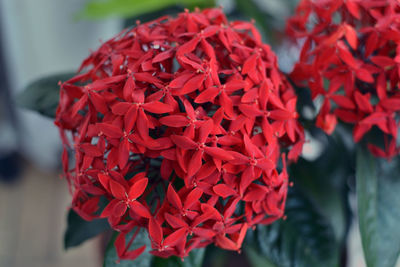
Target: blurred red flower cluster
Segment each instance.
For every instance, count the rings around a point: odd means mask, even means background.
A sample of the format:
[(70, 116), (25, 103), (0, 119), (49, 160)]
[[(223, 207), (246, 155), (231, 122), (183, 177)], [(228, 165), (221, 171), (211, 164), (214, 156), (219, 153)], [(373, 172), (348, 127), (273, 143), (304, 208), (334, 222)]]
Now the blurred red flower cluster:
[[(107, 218), (112, 228), (121, 233), (114, 242), (120, 259), (134, 259), (145, 250), (144, 246), (132, 251), (128, 249), (136, 234), (128, 241), (126, 235), (134, 229), (146, 228), (151, 242), (152, 254), (163, 257), (174, 255), (185, 257), (193, 249), (213, 243), (224, 249), (239, 250), (248, 228), (260, 224), (268, 224), (283, 216), (288, 184), (286, 160), (297, 160), (304, 142), (303, 130), (297, 120), (295, 92), (278, 70), (276, 57), (268, 45), (262, 43), (260, 35), (252, 23), (236, 21), (229, 23), (220, 9), (180, 13), (176, 18), (163, 17), (124, 31), (114, 38), (104, 43), (83, 62), (78, 75), (61, 84), (60, 100), (55, 119), (64, 143), (63, 167), (73, 195), (72, 207), (83, 219)], [(68, 150), (73, 150), (73, 164), (68, 160)], [(289, 151), (286, 157), (284, 149)]]
[(334, 131), (338, 118), (344, 122), (354, 124), (353, 133), (354, 141), (358, 141), (375, 126), (384, 134), (384, 148), (371, 144), (369, 146), (371, 152), (377, 156), (390, 158), (399, 153), (399, 149), (396, 144), (399, 124), (398, 117), (400, 109), (400, 93), (399, 89), (400, 73), (400, 37), (399, 33), (400, 23), (400, 2), (393, 0), (302, 0), (297, 7), (295, 15), (288, 20), (287, 33), (299, 41), (304, 41), (299, 60), (290, 76), (296, 84), (309, 86), (313, 97), (323, 96), (323, 103), (317, 118), (317, 125), (329, 134)]

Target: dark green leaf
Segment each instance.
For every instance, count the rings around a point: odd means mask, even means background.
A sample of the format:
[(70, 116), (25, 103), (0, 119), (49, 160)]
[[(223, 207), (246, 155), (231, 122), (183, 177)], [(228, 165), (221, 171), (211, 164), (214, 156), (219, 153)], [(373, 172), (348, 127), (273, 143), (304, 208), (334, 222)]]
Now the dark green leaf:
[(251, 260), (254, 266), (261, 266), (262, 258), (265, 257), (264, 264), (268, 263), (271, 266), (303, 266), (307, 267), (320, 266), (337, 266), (338, 254), (338, 246), (334, 234), (332, 226), (328, 222), (305, 196), (303, 196), (297, 189), (292, 189), (289, 194), (286, 206), (287, 219), (276, 222), (269, 226), (257, 226), (256, 232), (249, 236), (248, 242), (245, 246), (249, 245), (250, 251), (246, 250), (250, 257), (255, 253), (260, 257), (256, 260)]
[(195, 249), (190, 252), (188, 257), (184, 258), (184, 262), (179, 258), (174, 256), (164, 259), (165, 258), (154, 257), (153, 260), (152, 267), (201, 267), (204, 258), (205, 250), (204, 248), (198, 248), (200, 249)]
[(400, 253), (400, 232), (399, 228), (400, 216), (400, 157), (398, 156), (390, 162), (383, 159), (376, 159), (365, 149), (360, 148), (357, 153), (356, 178), (356, 182), (358, 206), (359, 224), (363, 248), (367, 266), (372, 267), (391, 267), (395, 265)]
[[(148, 252), (151, 248), (149, 238), (145, 229), (141, 229), (133, 242), (128, 250), (133, 250), (138, 248), (146, 244), (146, 250), (137, 258), (134, 261), (130, 260), (122, 260), (118, 263), (119, 259), (115, 249), (114, 242), (119, 232), (115, 232), (112, 238), (107, 247), (104, 260), (104, 267), (133, 267), (131, 266), (140, 267), (149, 267), (151, 263), (153, 256)], [(132, 236), (134, 232), (133, 230), (131, 233), (127, 235), (127, 243)]]
[(46, 77), (35, 81), (28, 85), (21, 94), (18, 95), (17, 100), (17, 104), (22, 107), (36, 111), (43, 115), (53, 118), (55, 117), (56, 108), (57, 108), (59, 100), (59, 87), (58, 82), (68, 80), (75, 75), (72, 73), (65, 73), (61, 74), (57, 74)]
[(337, 241), (344, 244), (346, 240), (346, 236), (350, 223), (350, 215), (347, 195), (349, 190), (348, 181), (354, 177), (354, 155), (353, 150), (345, 145), (343, 137), (337, 133), (331, 136), (327, 136), (317, 129), (313, 136), (315, 139), (320, 141), (323, 148), (322, 153), (316, 160), (307, 160), (301, 157), (296, 164), (290, 165), (290, 176), (295, 185), (309, 198), (326, 219), (327, 218), (333, 227)]
[(96, 219), (91, 221), (87, 221), (83, 219), (71, 209), (68, 214), (67, 223), (67, 229), (64, 236), (64, 247), (67, 249), (71, 247), (77, 246), (89, 239), (109, 229), (110, 229), (109, 225), (106, 219)]

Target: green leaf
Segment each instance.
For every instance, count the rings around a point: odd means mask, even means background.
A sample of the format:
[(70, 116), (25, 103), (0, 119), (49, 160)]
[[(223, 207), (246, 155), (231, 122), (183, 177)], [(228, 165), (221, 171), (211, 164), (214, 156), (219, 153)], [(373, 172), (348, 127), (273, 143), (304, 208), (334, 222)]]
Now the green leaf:
[(378, 159), (373, 156), (364, 148), (360, 148), (357, 152), (356, 173), (356, 189), (357, 195), (359, 224), (363, 248), (367, 266), (372, 267), (394, 267), (400, 254), (400, 232), (399, 228), (400, 216), (400, 157), (398, 156), (388, 163), (385, 159)]
[(198, 248), (200, 249), (195, 249), (190, 252), (188, 256), (189, 257), (184, 258), (184, 262), (180, 258), (173, 256), (166, 258), (154, 257), (152, 265), (152, 267), (201, 267), (202, 265), (205, 253), (205, 248)]
[[(133, 250), (138, 248), (146, 244), (146, 250), (137, 258), (134, 261), (130, 260), (122, 260), (118, 263), (119, 260), (114, 244), (116, 238), (119, 233), (115, 232), (107, 247), (104, 260), (104, 267), (133, 267), (131, 266), (140, 267), (149, 267), (151, 263), (153, 256), (149, 253), (150, 247), (150, 242), (146, 230), (141, 229), (133, 242), (128, 250)], [(130, 234), (128, 234), (126, 238), (128, 243), (132, 236), (135, 231), (134, 229)]]
[(186, 7), (201, 6), (212, 6), (215, 4), (214, 0), (164, 0), (163, 1), (157, 0), (107, 0), (105, 1), (93, 0), (88, 3), (84, 9), (78, 16), (80, 18), (86, 18), (99, 19), (111, 16), (115, 16), (119, 17), (126, 18), (137, 16), (143, 14), (154, 12), (172, 6), (177, 5), (181, 5)]
[(290, 177), (294, 183), (313, 203), (325, 218), (327, 218), (334, 229), (336, 240), (344, 245), (346, 241), (346, 236), (351, 222), (348, 199), (348, 181), (354, 177), (355, 153), (352, 149), (346, 146), (343, 139), (344, 137), (336, 133), (331, 136), (327, 136), (318, 129), (313, 135), (315, 139), (320, 140), (323, 150), (320, 156), (314, 160), (307, 160), (301, 157), (298, 162), (289, 166)]
[[(250, 247), (249, 251), (246, 250), (250, 257), (255, 253), (260, 257), (255, 261), (251, 260), (255, 267), (262, 266), (302, 266), (306, 267), (321, 266), (337, 266), (338, 262), (338, 247), (332, 227), (329, 223), (313, 205), (309, 200), (296, 189), (291, 189), (287, 199), (286, 210), (287, 219), (276, 222), (268, 226), (257, 226), (256, 232), (250, 235), (248, 240), (250, 243), (244, 245)], [(265, 258), (264, 264), (260, 258), (264, 257)], [(251, 250), (252, 246), (257, 250)], [(268, 263), (270, 265), (261, 265)]]
[(253, 267), (278, 267), (270, 261), (265, 257), (264, 257), (253, 247), (249, 245), (248, 245), (244, 247), (246, 254), (247, 257)]
[(83, 219), (71, 209), (68, 214), (67, 221), (67, 229), (64, 236), (64, 245), (65, 249), (79, 245), (85, 241), (109, 229), (110, 229), (109, 225), (106, 219), (96, 219), (91, 221), (87, 221)]
[(64, 81), (68, 80), (74, 76), (74, 73), (64, 73), (62, 74), (57, 74), (42, 78), (31, 83), (24, 89), (24, 91), (17, 96), (17, 104), (21, 107), (33, 110), (38, 112), (41, 114), (51, 118), (55, 118), (56, 109), (58, 105), (59, 99), (59, 91), (60, 89), (58, 83), (60, 81)]

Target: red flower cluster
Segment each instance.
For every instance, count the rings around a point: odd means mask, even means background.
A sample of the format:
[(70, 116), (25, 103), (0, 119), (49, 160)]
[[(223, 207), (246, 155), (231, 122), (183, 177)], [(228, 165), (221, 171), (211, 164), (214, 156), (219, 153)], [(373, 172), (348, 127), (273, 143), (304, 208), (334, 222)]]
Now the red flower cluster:
[(288, 22), (287, 32), (293, 37), (304, 41), (299, 60), (291, 74), (291, 78), (298, 84), (308, 85), (311, 90), (313, 99), (321, 95), (324, 100), (317, 119), (317, 126), (323, 129), (330, 134), (335, 128), (338, 118), (344, 122), (354, 124), (353, 136), (356, 143), (374, 126), (378, 127), (384, 135), (385, 149), (369, 144), (371, 152), (377, 156), (389, 158), (399, 153), (396, 143), (399, 124), (398, 117), (400, 109), (400, 93), (399, 89), (400, 73), (400, 1), (390, 0), (302, 0), (297, 8), (296, 13)]
[[(73, 193), (72, 208), (85, 219), (106, 218), (114, 229), (121, 232), (115, 243), (120, 259), (135, 259), (145, 248), (129, 251), (129, 246), (136, 234), (128, 242), (126, 234), (134, 229), (144, 228), (148, 231), (153, 254), (162, 257), (173, 255), (184, 257), (193, 249), (213, 243), (224, 249), (239, 250), (248, 228), (260, 223), (267, 224), (283, 216), (288, 183), (283, 147), (290, 148), (288, 160), (296, 160), (301, 150), (304, 139), (303, 131), (297, 120), (295, 92), (277, 69), (277, 60), (269, 46), (262, 43), (260, 35), (252, 23), (238, 21), (229, 23), (220, 9), (181, 13), (175, 18), (163, 17), (125, 31), (103, 44), (84, 61), (77, 76), (61, 84), (60, 100), (55, 123), (60, 129), (65, 148), (63, 156), (64, 171)], [(73, 140), (74, 166), (70, 166), (66, 152)], [(284, 164), (278, 173), (277, 166), (281, 157)]]

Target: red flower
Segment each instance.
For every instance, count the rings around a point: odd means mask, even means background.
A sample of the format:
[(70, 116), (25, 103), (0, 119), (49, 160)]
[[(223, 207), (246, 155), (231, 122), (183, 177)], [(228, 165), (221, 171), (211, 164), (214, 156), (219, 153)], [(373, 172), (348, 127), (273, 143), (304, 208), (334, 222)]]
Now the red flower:
[(121, 218), (129, 207), (132, 211), (140, 216), (147, 218), (151, 218), (150, 213), (146, 207), (137, 200), (138, 197), (141, 196), (147, 186), (148, 180), (147, 178), (143, 178), (139, 180), (136, 178), (143, 176), (142, 173), (135, 176), (131, 180), (136, 180), (136, 182), (131, 185), (128, 190), (122, 185), (118, 182), (112, 179), (108, 176), (101, 173), (97, 174), (100, 182), (110, 195), (112, 195), (113, 199), (104, 209), (100, 217), (107, 217)]
[(297, 7), (296, 14), (288, 20), (287, 33), (296, 39), (304, 41), (299, 59), (290, 77), (299, 85), (305, 85), (309, 87), (313, 98), (322, 96), (324, 100), (316, 121), (317, 125), (330, 135), (334, 130), (338, 119), (354, 125), (353, 134), (356, 143), (375, 126), (384, 134), (385, 146), (384, 150), (375, 145), (369, 146), (372, 153), (377, 156), (389, 158), (399, 153), (400, 149), (396, 147), (397, 131), (399, 124), (398, 117), (400, 109), (400, 93), (398, 89), (400, 67), (399, 63), (400, 25), (397, 18), (400, 12), (400, 5), (398, 1), (384, 1), (368, 0), (364, 1), (348, 0), (326, 0), (322, 1), (302, 0)]
[[(295, 107), (297, 98), (293, 90), (277, 68), (277, 60), (269, 46), (262, 44), (260, 36), (253, 24), (245, 22), (229, 22), (219, 8), (201, 11), (180, 13), (176, 18), (164, 17), (124, 31), (114, 38), (104, 43), (83, 62), (78, 75), (61, 85), (60, 102), (57, 112), (56, 124), (60, 129), (65, 149), (69, 149), (68, 136), (72, 136), (75, 164), (72, 168), (65, 151), (63, 155), (63, 168), (74, 195), (72, 206), (85, 220), (105, 216), (113, 228), (121, 232), (115, 243), (119, 257), (123, 259), (135, 259), (145, 248), (129, 251), (129, 247), (136, 235), (126, 243), (126, 234), (136, 228), (145, 228), (149, 234), (153, 254), (163, 257), (174, 255), (185, 257), (191, 250), (213, 243), (225, 249), (239, 250), (248, 228), (259, 223), (267, 224), (282, 217), (288, 184), (285, 164), (279, 174), (276, 167), (283, 149), (289, 150), (289, 160), (297, 160), (305, 137), (298, 121)], [(107, 200), (106, 206), (100, 206), (100, 196)]]

